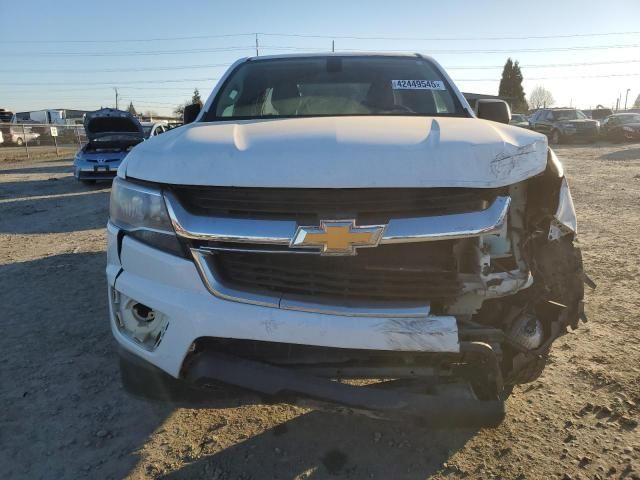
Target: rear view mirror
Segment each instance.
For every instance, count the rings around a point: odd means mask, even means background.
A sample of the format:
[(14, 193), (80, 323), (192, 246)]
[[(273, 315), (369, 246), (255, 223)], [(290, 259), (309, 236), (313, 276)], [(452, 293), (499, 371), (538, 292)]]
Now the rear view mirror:
[(497, 99), (478, 99), (476, 103), (476, 113), (479, 118), (498, 122), (507, 124), (510, 122), (511, 116), (510, 107), (505, 101)]
[(202, 107), (200, 103), (194, 103), (184, 107), (183, 118), (183, 123), (185, 124), (192, 123), (198, 116), (200, 112)]

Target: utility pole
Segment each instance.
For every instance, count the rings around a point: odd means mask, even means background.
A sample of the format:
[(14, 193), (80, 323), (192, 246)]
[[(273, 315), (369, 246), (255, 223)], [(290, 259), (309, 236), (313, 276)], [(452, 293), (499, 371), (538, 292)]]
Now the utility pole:
[(115, 92), (115, 105), (116, 111), (118, 108), (118, 91), (116, 87), (113, 87), (113, 88)]
[(259, 46), (258, 33), (256, 33), (255, 36), (255, 40), (256, 56), (259, 56)]
[(627, 110), (627, 106), (628, 94), (630, 90), (630, 89), (629, 87), (626, 91), (625, 100), (625, 110)]
[(335, 52), (335, 40), (332, 40), (332, 53)]

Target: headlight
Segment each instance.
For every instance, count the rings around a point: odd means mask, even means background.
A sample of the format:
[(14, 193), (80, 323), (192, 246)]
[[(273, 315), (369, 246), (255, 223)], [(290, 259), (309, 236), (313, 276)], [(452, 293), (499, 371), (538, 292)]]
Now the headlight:
[(110, 202), (110, 221), (133, 237), (151, 246), (179, 255), (184, 256), (184, 250), (176, 236), (167, 212), (162, 193), (159, 189), (155, 189), (129, 182), (117, 177), (113, 180)]

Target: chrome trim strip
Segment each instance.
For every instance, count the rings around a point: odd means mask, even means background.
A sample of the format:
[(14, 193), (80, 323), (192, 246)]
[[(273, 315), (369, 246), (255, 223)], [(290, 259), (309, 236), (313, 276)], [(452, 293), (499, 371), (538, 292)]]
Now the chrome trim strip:
[(213, 254), (208, 250), (192, 248), (191, 251), (196, 267), (207, 290), (215, 296), (224, 300), (260, 306), (305, 312), (342, 316), (355, 317), (404, 318), (421, 318), (429, 315), (431, 307), (427, 304), (420, 306), (399, 306), (395, 307), (384, 305), (377, 307), (368, 306), (313, 303), (299, 300), (292, 296), (273, 296), (256, 294), (227, 287), (218, 280), (206, 258)]
[(240, 243), (269, 244), (276, 245), (288, 245), (295, 234), (297, 226), (294, 221), (263, 220), (224, 218), (210, 217), (194, 215), (186, 211), (172, 193), (165, 192), (165, 201), (171, 222), (177, 234), (181, 237), (200, 240)]
[(346, 316), (370, 316), (384, 318), (415, 318), (424, 317), (430, 314), (430, 305), (414, 306), (409, 307), (401, 306), (396, 307), (390, 306), (381, 306), (377, 307), (371, 306), (364, 307), (349, 305), (332, 305), (328, 304), (307, 302), (293, 297), (283, 296), (280, 302), (280, 309), (287, 310)]
[(242, 291), (242, 292), (226, 287), (218, 281), (208, 263), (206, 257), (208, 253), (200, 251), (197, 249), (190, 249), (197, 269), (207, 290), (214, 295), (224, 300), (239, 302), (253, 305), (279, 308), (280, 299), (278, 297), (258, 295)]
[[(172, 224), (177, 234), (185, 238), (209, 241), (277, 245), (290, 245), (296, 234), (298, 227), (295, 221), (240, 219), (210, 217), (194, 215), (186, 211), (171, 192), (165, 192), (165, 201)], [(485, 210), (448, 215), (393, 219), (388, 224), (379, 243), (387, 244), (431, 241), (480, 236), (498, 232), (506, 217), (511, 201), (510, 196), (500, 196)]]
[(505, 220), (511, 201), (510, 196), (500, 196), (485, 210), (473, 212), (439, 216), (399, 219), (392, 219), (389, 223), (380, 244), (387, 244), (417, 242), (473, 237), (495, 233), (499, 231)]

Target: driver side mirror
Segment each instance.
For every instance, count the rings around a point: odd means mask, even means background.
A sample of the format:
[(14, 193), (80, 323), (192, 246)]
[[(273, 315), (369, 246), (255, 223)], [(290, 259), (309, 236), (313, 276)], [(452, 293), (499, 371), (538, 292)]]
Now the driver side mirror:
[(184, 107), (183, 116), (183, 123), (185, 124), (192, 123), (198, 116), (201, 110), (202, 106), (200, 103), (194, 103)]
[(479, 118), (502, 123), (509, 124), (511, 117), (511, 113), (509, 105), (505, 101), (497, 99), (478, 99), (476, 102), (476, 113)]

